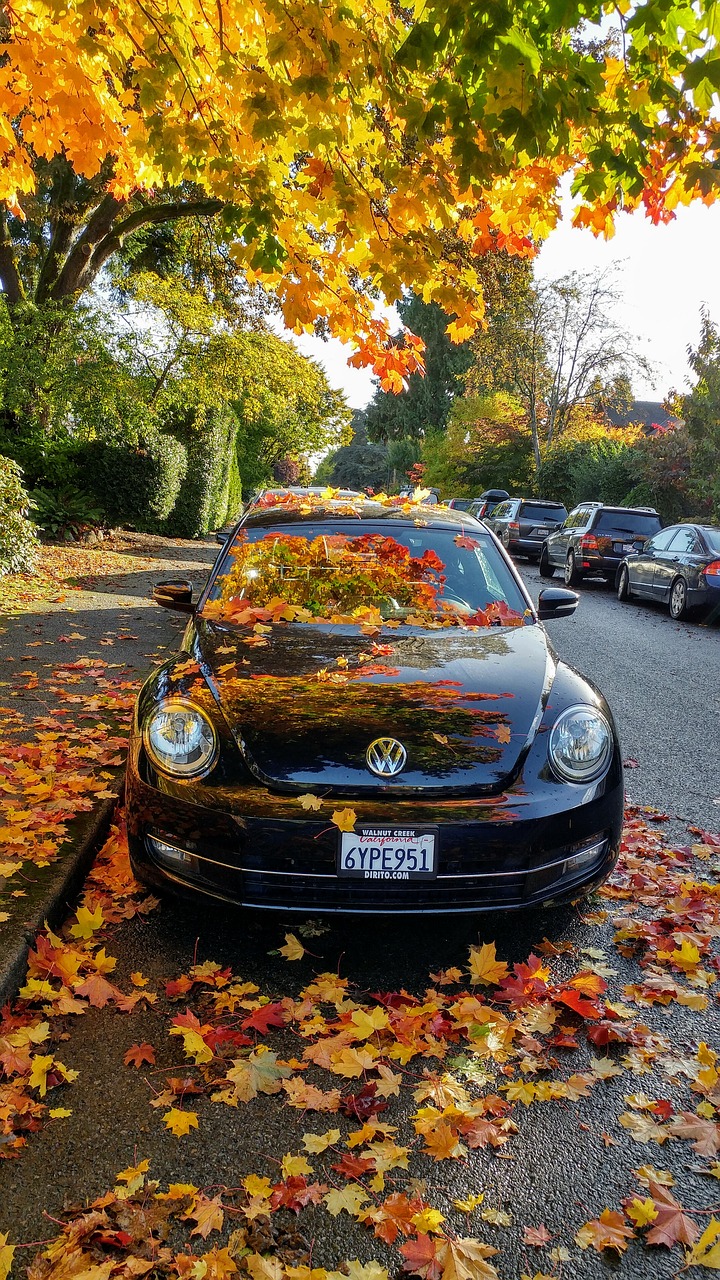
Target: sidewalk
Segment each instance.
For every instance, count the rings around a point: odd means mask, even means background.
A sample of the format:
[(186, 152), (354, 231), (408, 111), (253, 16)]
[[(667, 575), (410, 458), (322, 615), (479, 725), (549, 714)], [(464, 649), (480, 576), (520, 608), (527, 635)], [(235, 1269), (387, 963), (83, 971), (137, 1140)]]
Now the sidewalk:
[(16, 575), (0, 580), (0, 1006), (13, 995), (23, 975), (28, 945), (45, 919), (56, 924), (77, 892), (110, 821), (123, 776), (126, 738), (135, 696), (146, 673), (177, 647), (186, 619), (156, 608), (149, 595), (153, 582), (167, 576), (184, 576), (201, 584), (218, 551), (215, 541), (189, 542), (125, 532), (96, 546), (44, 547), (38, 576)]

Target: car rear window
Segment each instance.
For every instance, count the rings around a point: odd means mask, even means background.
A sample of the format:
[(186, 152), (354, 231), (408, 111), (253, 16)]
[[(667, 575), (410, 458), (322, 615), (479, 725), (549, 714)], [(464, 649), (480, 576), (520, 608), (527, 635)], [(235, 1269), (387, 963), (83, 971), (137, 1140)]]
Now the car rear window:
[(649, 538), (661, 529), (661, 521), (657, 515), (629, 510), (601, 510), (593, 527), (596, 532), (620, 532)]
[(349, 521), (339, 524), (314, 522), (240, 528), (223, 558), (203, 611), (206, 616), (243, 625), (273, 621), (366, 624), (451, 625), (518, 625), (532, 619), (525, 600), (502, 554), (487, 536), (476, 538), (467, 532)]
[(518, 515), (531, 519), (543, 522), (548, 522), (561, 523), (565, 518), (567, 514), (565, 506), (546, 505), (530, 502), (522, 504)]
[(714, 552), (720, 553), (720, 529), (709, 528), (705, 527), (703, 530), (706, 540), (710, 549)]

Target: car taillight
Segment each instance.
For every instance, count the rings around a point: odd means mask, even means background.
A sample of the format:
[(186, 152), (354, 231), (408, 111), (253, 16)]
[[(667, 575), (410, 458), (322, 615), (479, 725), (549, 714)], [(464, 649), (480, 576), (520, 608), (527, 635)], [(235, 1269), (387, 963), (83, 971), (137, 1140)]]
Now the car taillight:
[(520, 529), (519, 523), (515, 521), (510, 521), (508, 524), (508, 531), (519, 533)]
[(580, 539), (580, 548), (583, 552), (596, 551), (598, 550), (598, 541), (595, 535), (591, 534), (585, 534)]
[(718, 579), (718, 583), (714, 583), (710, 585), (720, 585), (720, 559), (712, 562), (703, 568), (702, 573), (707, 577)]

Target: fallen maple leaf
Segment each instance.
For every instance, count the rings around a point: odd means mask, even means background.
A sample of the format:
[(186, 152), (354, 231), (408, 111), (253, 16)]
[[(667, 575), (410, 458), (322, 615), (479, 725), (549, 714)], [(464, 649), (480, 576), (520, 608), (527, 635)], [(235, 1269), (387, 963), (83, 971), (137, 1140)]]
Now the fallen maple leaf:
[(294, 933), (286, 933), (285, 938), (286, 944), (278, 949), (280, 954), (284, 956), (288, 961), (296, 961), (301, 959), (307, 952)]
[(156, 1065), (155, 1052), (153, 1046), (148, 1043), (135, 1043), (126, 1052), (123, 1060), (125, 1065), (133, 1064), (137, 1069), (144, 1063), (151, 1065)]
[(496, 943), (485, 943), (480, 946), (471, 946), (469, 952), (470, 959), (469, 970), (471, 977), (471, 984), (496, 985), (506, 977), (509, 971), (505, 962), (496, 960)]
[(172, 1134), (177, 1137), (186, 1136), (192, 1128), (198, 1128), (198, 1121), (197, 1114), (192, 1112), (182, 1110), (173, 1108), (163, 1116), (163, 1121)]
[(78, 939), (88, 939), (103, 926), (104, 918), (102, 909), (99, 905), (92, 913), (88, 908), (81, 906), (76, 913), (76, 922), (70, 929), (70, 935)]
[(298, 802), (303, 809), (314, 811), (320, 810), (322, 806), (322, 802), (319, 797), (311, 793), (306, 793), (297, 797)]
[(0, 1232), (0, 1280), (5, 1280), (9, 1274), (13, 1261), (16, 1246), (7, 1244), (8, 1238), (7, 1233)]
[[(701, 1266), (711, 1270), (720, 1270), (720, 1220), (713, 1217), (695, 1245), (685, 1256), (685, 1267)], [(0, 1237), (0, 1244), (2, 1244), (2, 1237)]]
[(629, 1240), (635, 1238), (635, 1232), (629, 1227), (623, 1214), (606, 1208), (602, 1212), (599, 1218), (586, 1223), (575, 1235), (575, 1241), (581, 1249), (586, 1249), (591, 1245), (596, 1251), (601, 1252), (608, 1247), (621, 1252), (625, 1251)]
[(523, 1243), (536, 1247), (543, 1247), (547, 1245), (552, 1238), (544, 1224), (537, 1227), (528, 1226), (524, 1226)]
[(302, 1140), (307, 1151), (312, 1154), (319, 1154), (340, 1141), (341, 1134), (339, 1129), (331, 1129), (320, 1135), (310, 1134), (304, 1134)]
[(220, 1196), (210, 1199), (202, 1193), (198, 1193), (195, 1197), (193, 1203), (183, 1216), (187, 1220), (195, 1220), (196, 1225), (191, 1232), (191, 1236), (199, 1235), (205, 1240), (212, 1230), (221, 1230), (224, 1222), (224, 1212)]
[(652, 1196), (657, 1214), (652, 1227), (645, 1237), (647, 1244), (662, 1245), (670, 1248), (676, 1243), (692, 1245), (699, 1235), (699, 1229), (693, 1220), (684, 1212), (683, 1208), (665, 1186), (651, 1181), (649, 1185), (650, 1196)]
[(342, 832), (353, 832), (356, 820), (356, 812), (350, 808), (346, 808), (341, 810), (334, 810), (332, 817), (332, 823)]

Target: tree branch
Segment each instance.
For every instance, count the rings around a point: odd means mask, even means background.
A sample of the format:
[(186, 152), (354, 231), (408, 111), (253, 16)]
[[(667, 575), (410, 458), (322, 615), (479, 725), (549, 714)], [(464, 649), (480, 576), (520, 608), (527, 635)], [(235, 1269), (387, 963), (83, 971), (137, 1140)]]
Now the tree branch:
[(0, 209), (0, 286), (9, 306), (13, 306), (24, 300), (24, 291), (21, 278), (18, 271), (13, 246), (7, 224), (4, 202)]
[(107, 192), (94, 211), (83, 230), (77, 239), (48, 295), (51, 300), (58, 301), (76, 294), (86, 286), (84, 276), (95, 247), (110, 231), (114, 220), (124, 203)]
[(212, 216), (222, 210), (223, 202), (217, 199), (163, 204), (149, 204), (132, 212), (114, 226), (113, 222), (123, 205), (112, 197), (105, 198), (114, 202), (115, 208), (111, 215), (100, 218), (101, 205), (77, 242), (60, 275), (51, 295), (55, 299), (66, 297), (90, 286), (106, 261), (121, 248), (126, 237), (143, 226), (178, 220), (184, 217)]

